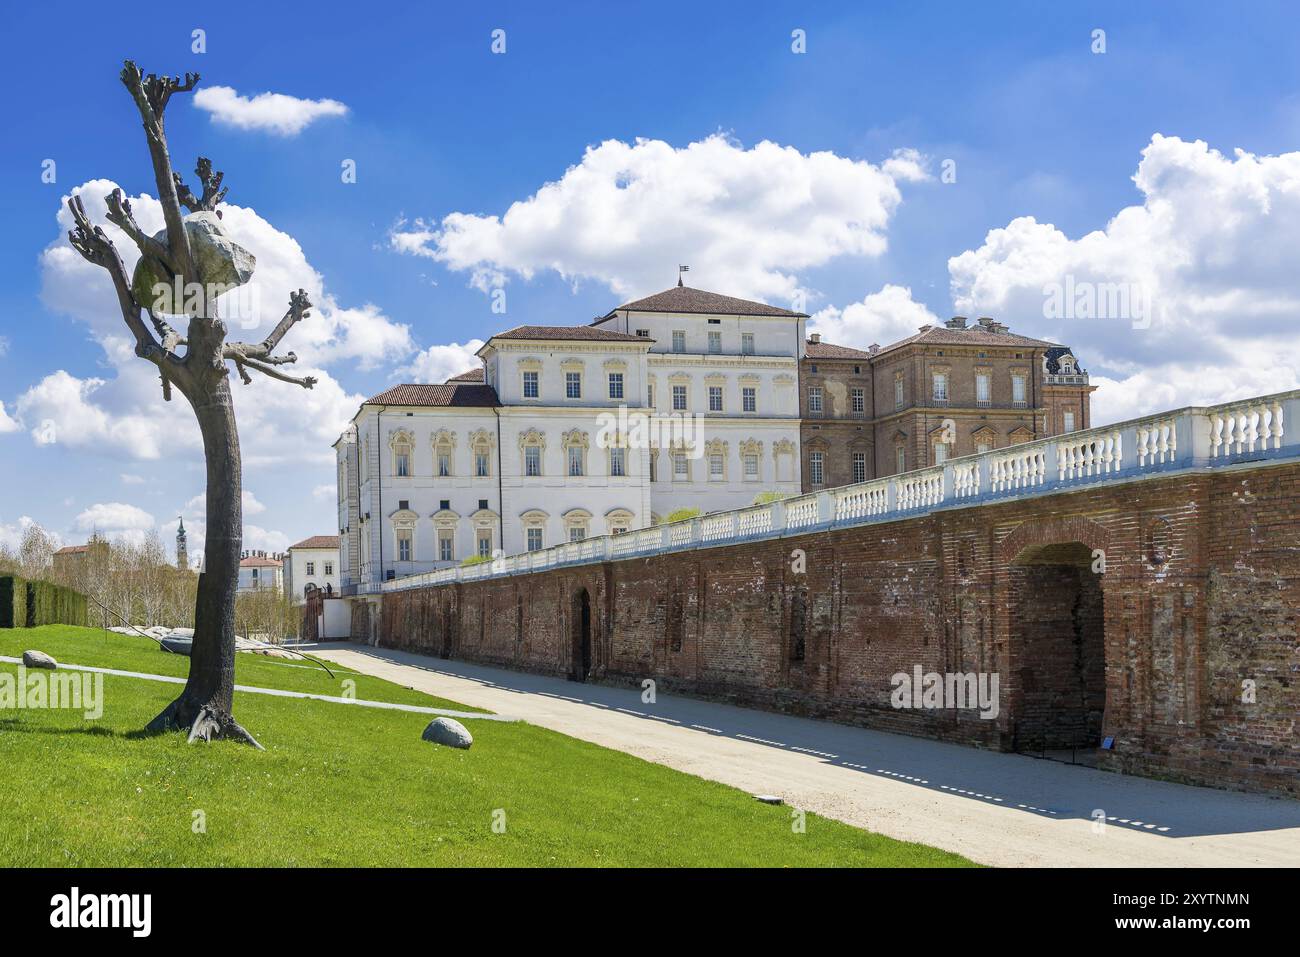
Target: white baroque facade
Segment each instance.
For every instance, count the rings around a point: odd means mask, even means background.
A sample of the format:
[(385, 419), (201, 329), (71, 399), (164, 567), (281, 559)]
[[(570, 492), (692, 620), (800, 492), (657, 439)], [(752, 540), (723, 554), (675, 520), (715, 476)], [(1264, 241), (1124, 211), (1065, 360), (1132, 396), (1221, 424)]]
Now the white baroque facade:
[(475, 558), (542, 548), (565, 541), (647, 527), (683, 507), (707, 512), (749, 505), (760, 492), (800, 492), (798, 372), (804, 341), (804, 314), (680, 286), (619, 307), (586, 327), (523, 326), (492, 336), (478, 352), (482, 365), (440, 385), (399, 385), (366, 401), (336, 444), (342, 587), (425, 572)]

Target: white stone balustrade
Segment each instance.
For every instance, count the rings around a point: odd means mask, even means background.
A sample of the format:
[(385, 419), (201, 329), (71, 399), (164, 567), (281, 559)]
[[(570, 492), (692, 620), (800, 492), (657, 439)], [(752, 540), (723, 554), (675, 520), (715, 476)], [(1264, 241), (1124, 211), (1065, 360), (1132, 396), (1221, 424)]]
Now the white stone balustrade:
[(1052, 494), (1097, 482), (1123, 482), (1152, 471), (1201, 469), (1270, 457), (1300, 457), (1300, 436), (1286, 433), (1286, 424), (1300, 413), (1300, 390), (1208, 407), (1192, 407), (952, 460), (931, 468), (665, 525), (580, 541), (464, 567), (455, 567), (357, 587), (358, 594), (460, 582), (576, 564), (719, 545), (754, 538), (801, 534), (818, 529), (915, 516), (938, 508), (970, 506), (1009, 497)]

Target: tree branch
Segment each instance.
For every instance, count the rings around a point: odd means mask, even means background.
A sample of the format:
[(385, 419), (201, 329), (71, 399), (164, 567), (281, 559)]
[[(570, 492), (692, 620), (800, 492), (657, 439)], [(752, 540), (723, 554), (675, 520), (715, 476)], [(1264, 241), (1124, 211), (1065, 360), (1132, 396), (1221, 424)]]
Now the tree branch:
[(297, 357), (292, 352), (282, 358), (270, 356), (286, 334), (297, 322), (310, 317), (311, 304), (305, 290), (301, 289), (291, 294), (289, 309), (267, 338), (260, 343), (248, 343), (236, 342), (225, 344), (225, 358), (238, 359), (253, 359), (274, 365), (295, 362)]
[(255, 370), (271, 378), (291, 384), (299, 385), (306, 389), (312, 389), (318, 380), (310, 376), (300, 378), (291, 376), (280, 372), (273, 367), (254, 359), (245, 358), (235, 361), (245, 384), (250, 384), (251, 378), (246, 375), (245, 367)]
[(219, 171), (213, 173), (211, 161), (205, 157), (198, 157), (196, 172), (202, 187), (202, 196), (196, 199), (190, 190), (183, 182), (179, 174), (173, 173), (178, 192), (179, 202), (192, 212), (215, 211), (220, 218), (221, 214), (217, 207), (224, 199), (229, 189), (221, 187), (224, 173)]
[(143, 232), (134, 219), (132, 208), (129, 200), (125, 198), (120, 188), (116, 188), (105, 199), (107, 210), (106, 218), (128, 235), (138, 248), (142, 256), (153, 259), (166, 267), (169, 272), (174, 270), (170, 251), (164, 244)]
[(123, 318), (136, 341), (136, 355), (160, 364), (165, 352), (140, 317), (141, 308), (135, 300), (123, 263), (115, 247), (102, 228), (91, 224), (86, 214), (80, 195), (74, 195), (67, 201), (74, 220), (74, 228), (68, 233), (70, 244), (87, 261), (105, 268), (109, 273), (117, 293)]
[(172, 93), (192, 90), (199, 80), (199, 74), (187, 73), (184, 82), (178, 78), (152, 75), (144, 76), (133, 61), (126, 60), (120, 76), (137, 106), (145, 131), (167, 230), (167, 241), (174, 273), (179, 274), (185, 283), (201, 281), (201, 277), (194, 275), (193, 262), (188, 236), (183, 227), (183, 218), (167, 148), (163, 119), (165, 108)]

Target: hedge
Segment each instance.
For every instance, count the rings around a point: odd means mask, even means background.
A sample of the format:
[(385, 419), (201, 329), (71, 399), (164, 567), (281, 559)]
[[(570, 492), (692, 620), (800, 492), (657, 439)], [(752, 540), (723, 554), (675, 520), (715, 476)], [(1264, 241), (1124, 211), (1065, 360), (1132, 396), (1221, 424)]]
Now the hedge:
[(23, 578), (15, 576), (0, 577), (0, 628), (25, 627), (27, 619), (27, 582)]
[(42, 581), (28, 581), (16, 576), (0, 577), (0, 628), (31, 627), (49, 624), (86, 625), (88, 620), (86, 597), (72, 589)]

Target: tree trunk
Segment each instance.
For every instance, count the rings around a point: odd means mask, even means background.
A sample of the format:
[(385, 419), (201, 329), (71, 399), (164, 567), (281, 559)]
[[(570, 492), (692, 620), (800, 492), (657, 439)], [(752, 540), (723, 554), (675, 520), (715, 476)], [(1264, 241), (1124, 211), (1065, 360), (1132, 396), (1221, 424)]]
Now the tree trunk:
[(235, 655), (234, 618), (242, 544), (242, 472), (238, 435), (228, 377), (222, 375), (212, 388), (191, 399), (203, 439), (206, 465), (206, 530), (203, 573), (199, 581), (189, 675), (184, 692), (147, 726), (150, 731), (189, 727), (191, 740), (227, 737), (262, 746), (232, 718)]

